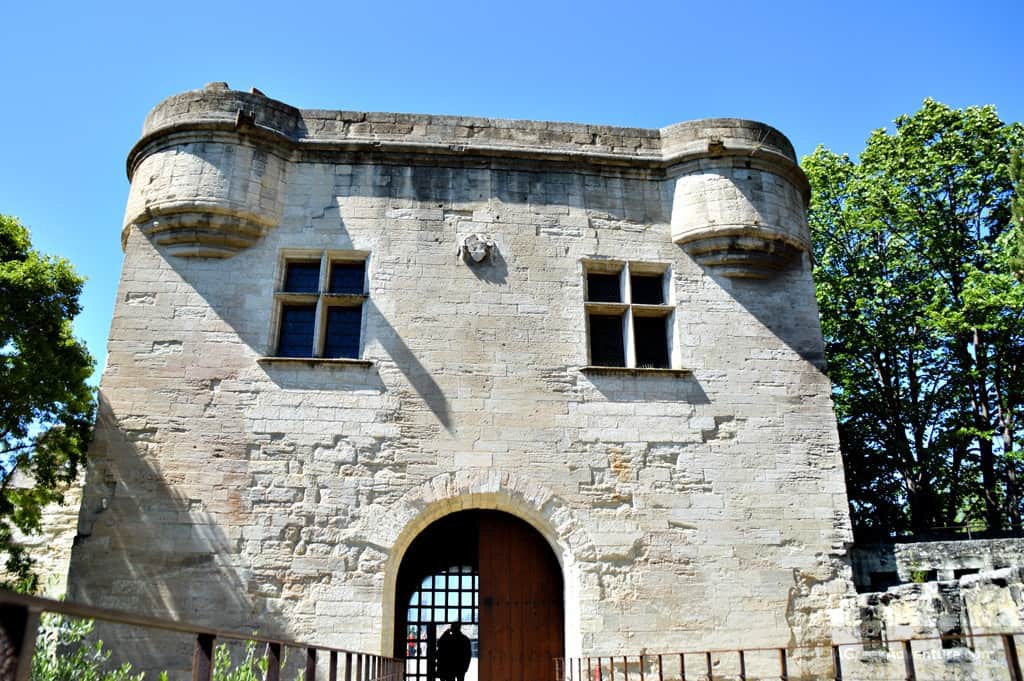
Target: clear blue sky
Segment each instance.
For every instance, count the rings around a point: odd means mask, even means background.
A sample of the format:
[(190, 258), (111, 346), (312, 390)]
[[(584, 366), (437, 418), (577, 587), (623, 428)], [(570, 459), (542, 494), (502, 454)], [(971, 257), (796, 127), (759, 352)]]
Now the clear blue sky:
[(642, 2), (478, 2), (216, 2), (8, 2), (0, 5), (0, 85), (5, 96), (0, 107), (0, 211), (23, 219), (39, 249), (69, 258), (88, 279), (76, 328), (102, 365), (121, 259), (119, 235), (128, 188), (124, 160), (149, 109), (166, 96), (221, 80), (240, 90), (253, 86), (296, 107), (457, 114), (653, 127), (696, 118), (730, 116), (766, 121), (789, 135), (801, 157), (819, 144), (855, 156), (871, 129), (886, 126), (896, 115), (915, 111), (926, 96), (954, 106), (995, 103), (1004, 121), (1024, 120), (1024, 1), (986, 2)]

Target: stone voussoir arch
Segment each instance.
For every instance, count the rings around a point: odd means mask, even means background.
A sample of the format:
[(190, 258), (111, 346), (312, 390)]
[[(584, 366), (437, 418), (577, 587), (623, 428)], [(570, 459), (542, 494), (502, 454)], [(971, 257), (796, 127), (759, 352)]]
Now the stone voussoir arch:
[(378, 528), (387, 534), (377, 537), (375, 543), (391, 547), (384, 569), (382, 650), (389, 651), (393, 645), (395, 598), (398, 572), (407, 550), (421, 532), (438, 519), (463, 510), (494, 510), (508, 513), (526, 522), (539, 532), (550, 546), (562, 569), (565, 604), (566, 645), (570, 650), (579, 647), (579, 597), (586, 571), (581, 568), (581, 564), (593, 561), (596, 555), (594, 544), (570, 507), (548, 488), (517, 473), (490, 469), (452, 472), (438, 475), (406, 493), (389, 511), (392, 517)]

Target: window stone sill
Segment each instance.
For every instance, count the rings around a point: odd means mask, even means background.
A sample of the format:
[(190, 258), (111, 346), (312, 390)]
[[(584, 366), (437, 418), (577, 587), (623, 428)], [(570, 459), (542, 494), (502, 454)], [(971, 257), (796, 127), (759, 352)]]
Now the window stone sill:
[(293, 357), (264, 356), (257, 359), (258, 364), (304, 364), (310, 367), (323, 365), (344, 367), (347, 366), (368, 368), (374, 366), (374, 361), (366, 359), (344, 358)]
[(580, 368), (580, 372), (586, 375), (631, 376), (651, 376), (674, 377), (679, 378), (691, 375), (692, 371), (688, 369), (658, 368), (648, 368), (601, 366), (589, 365)]

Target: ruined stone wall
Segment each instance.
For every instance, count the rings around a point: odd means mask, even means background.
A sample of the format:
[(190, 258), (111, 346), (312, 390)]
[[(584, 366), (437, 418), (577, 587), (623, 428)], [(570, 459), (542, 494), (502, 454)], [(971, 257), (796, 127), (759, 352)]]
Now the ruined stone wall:
[(1024, 567), (1024, 538), (1002, 538), (997, 539), (944, 540), (936, 541), (857, 545), (851, 549), (850, 556), (855, 584), (861, 592), (885, 590), (876, 587), (881, 583), (888, 584), (955, 580), (967, 575), (1010, 567)]
[[(42, 508), (42, 519), (40, 532), (25, 534), (14, 529), (13, 540), (25, 547), (29, 555), (35, 562), (33, 569), (38, 579), (38, 594), (55, 598), (64, 596), (67, 588), (67, 578), (73, 544), (77, 531), (77, 522), (82, 499), (81, 481), (69, 486), (63, 493), (64, 504), (52, 503)], [(33, 485), (32, 480), (16, 473), (11, 485), (16, 488), (27, 488)], [(0, 574), (11, 577), (0, 565)]]
[[(830, 636), (828, 607), (838, 608), (847, 583), (840, 559), (850, 538), (845, 492), (806, 246), (806, 184), (785, 138), (768, 126), (725, 118), (652, 131), (560, 124), (388, 114), (300, 111), (261, 96), (216, 87), (171, 98), (156, 109), (129, 160), (132, 187), (123, 235), (125, 256), (100, 394), (100, 419), (71, 568), (71, 597), (104, 606), (389, 653), (393, 628), (395, 574), (406, 546), (433, 520), (461, 508), (498, 508), (525, 519), (549, 539), (565, 577), (566, 643), (569, 654), (825, 641)], [(359, 360), (275, 359), (282, 268), (289, 257), (366, 253), (368, 287)], [(669, 292), (672, 366), (666, 369), (590, 368), (583, 286), (587, 267), (628, 263), (662, 268)], [(122, 633), (153, 668), (189, 659), (188, 641), (160, 645)], [(456, 253), (462, 238), (475, 232), (494, 239), (492, 256), (477, 265)]]
[[(902, 678), (905, 672), (905, 650), (900, 639), (914, 639), (911, 653), (918, 679), (1009, 679), (1003, 640), (997, 635), (1024, 631), (1024, 603), (1021, 596), (1024, 585), (1024, 569), (1013, 567), (986, 571), (954, 579), (902, 584), (881, 592), (863, 593), (847, 601), (840, 613), (836, 613), (834, 641), (841, 646), (844, 678), (881, 679)], [(1018, 635), (1015, 641), (1019, 656), (1024, 643)]]

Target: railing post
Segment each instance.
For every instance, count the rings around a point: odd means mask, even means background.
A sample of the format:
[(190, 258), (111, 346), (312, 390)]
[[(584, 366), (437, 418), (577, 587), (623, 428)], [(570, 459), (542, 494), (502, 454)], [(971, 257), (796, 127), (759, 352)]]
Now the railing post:
[(686, 681), (685, 661), (685, 657), (684, 653), (679, 653), (680, 673), (680, 681)]
[(645, 672), (644, 668), (645, 664), (645, 655), (641, 654), (639, 657), (639, 665), (640, 681), (645, 681)]
[(712, 656), (710, 652), (705, 652), (706, 664), (706, 673), (707, 681), (712, 681), (713, 677), (713, 673)]
[(353, 659), (353, 655), (349, 652), (345, 652), (345, 681), (353, 681), (352, 667)]
[(843, 681), (843, 673), (842, 669), (840, 649), (838, 645), (832, 645), (833, 669), (833, 673), (835, 681)]
[(280, 681), (281, 649), (280, 643), (268, 643), (266, 655), (267, 664), (266, 681)]
[(628, 660), (627, 656), (623, 656), (622, 659), (623, 663), (623, 667), (624, 681), (629, 681), (628, 664)]
[(309, 647), (311, 648), (307, 648), (307, 652), (304, 677), (305, 681), (316, 681), (316, 670), (317, 652), (315, 648)]
[(1018, 655), (1015, 644), (1014, 638), (1012, 634), (1003, 634), (1002, 638), (1007, 666), (1010, 677), (1010, 681), (1023, 681)]
[(905, 666), (905, 677), (906, 681), (916, 681), (916, 674), (911, 644), (911, 640), (903, 640), (903, 651)]
[(30, 676), (32, 659), (36, 639), (40, 613), (25, 605), (3, 604), (0, 608), (0, 681), (27, 681)]
[(786, 649), (781, 647), (778, 651), (779, 653), (780, 681), (788, 681), (788, 667)]
[(659, 654), (657, 658), (658, 662), (658, 681), (664, 681), (663, 668), (663, 656)]
[(743, 649), (738, 651), (739, 661), (739, 670), (738, 681), (746, 681), (746, 676), (745, 657)]
[(338, 656), (337, 651), (332, 650), (329, 654), (329, 662), (328, 681), (337, 681)]
[(194, 646), (192, 665), (192, 681), (211, 681), (213, 668), (213, 648), (215, 637), (209, 634), (197, 634)]

